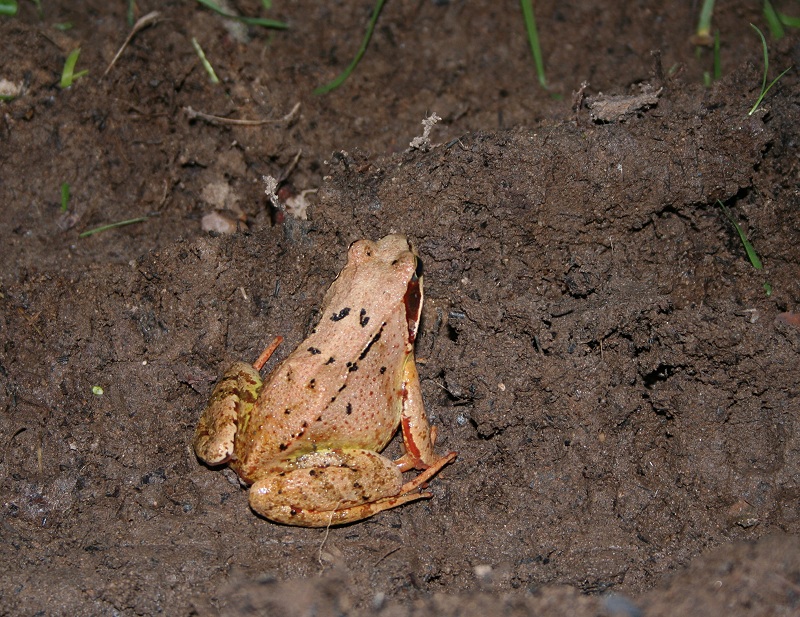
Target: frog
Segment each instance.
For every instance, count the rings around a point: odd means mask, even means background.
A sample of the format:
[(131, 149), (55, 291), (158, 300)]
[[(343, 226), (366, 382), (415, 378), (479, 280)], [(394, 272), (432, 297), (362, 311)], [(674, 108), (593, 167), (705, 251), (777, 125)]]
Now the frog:
[[(422, 262), (405, 235), (392, 233), (376, 241), (358, 240), (349, 247), (346, 264), (324, 295), (320, 319), (307, 338), (262, 380), (260, 372), (281, 341), (278, 337), (253, 364), (235, 362), (214, 389), (198, 423), (193, 445), (199, 459), (211, 466), (228, 464), (249, 489), (248, 500), (253, 512), (273, 522), (304, 527), (326, 527), (356, 522), (401, 505), (433, 496), (426, 488), (429, 480), (458, 456), (456, 451), (439, 456), (434, 449), (438, 429), (430, 424), (424, 406), (414, 352), (423, 301)], [(381, 454), (400, 427), (404, 453), (394, 461)], [(422, 472), (405, 483), (402, 473), (413, 470)]]

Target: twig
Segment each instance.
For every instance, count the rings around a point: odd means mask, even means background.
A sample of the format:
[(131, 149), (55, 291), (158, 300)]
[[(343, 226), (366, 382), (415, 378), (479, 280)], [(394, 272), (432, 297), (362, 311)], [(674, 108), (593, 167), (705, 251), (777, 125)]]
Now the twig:
[(293, 119), (300, 107), (300, 102), (297, 102), (289, 113), (279, 119), (269, 119), (255, 120), (228, 118), (210, 114), (195, 110), (190, 106), (184, 107), (184, 110), (190, 120), (201, 119), (213, 125), (258, 126), (273, 123), (290, 123)]
[(155, 22), (160, 17), (160, 13), (157, 11), (152, 11), (139, 19), (134, 25), (131, 31), (126, 39), (108, 66), (103, 75), (104, 78), (109, 72), (131, 41), (135, 34), (147, 26)]

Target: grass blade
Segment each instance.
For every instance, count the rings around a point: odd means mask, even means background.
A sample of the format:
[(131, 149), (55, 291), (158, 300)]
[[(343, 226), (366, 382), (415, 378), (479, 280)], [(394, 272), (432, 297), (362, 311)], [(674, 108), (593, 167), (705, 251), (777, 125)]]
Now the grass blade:
[(70, 52), (65, 62), (60, 82), (60, 87), (63, 89), (70, 87), (77, 79), (88, 74), (88, 70), (84, 70), (76, 73), (74, 71), (81, 49), (77, 48)]
[(544, 89), (548, 89), (539, 40), (532, 3), (532, 0), (520, 0), (523, 16), (530, 45), (536, 68), (539, 83)]
[(148, 217), (141, 217), (122, 221), (109, 224), (85, 231), (79, 234), (79, 238), (82, 238), (111, 229), (132, 224), (143, 222), (148, 220)]
[(800, 28), (800, 17), (794, 17), (787, 15), (783, 13), (778, 13), (779, 21), (784, 25), (788, 27), (796, 28)]
[(220, 81), (213, 68), (213, 67), (207, 58), (202, 48), (194, 36), (192, 37), (191, 42), (205, 70), (209, 76), (211, 82), (216, 85), (220, 83)]
[(71, 197), (70, 186), (67, 182), (61, 184), (60, 192), (61, 196), (61, 208), (62, 212), (66, 212), (68, 210), (70, 198)]
[(365, 35), (359, 48), (354, 58), (346, 69), (332, 81), (325, 85), (316, 88), (313, 92), (316, 95), (324, 94), (338, 88), (346, 80), (356, 67), (360, 61), (366, 50), (374, 30), (379, 15), (386, 0), (378, 0), (373, 10)]
[(779, 17), (769, 0), (764, 0), (763, 11), (764, 16), (768, 24), (772, 38), (777, 40), (783, 37), (785, 33), (783, 26)]
[(727, 207), (719, 199), (717, 202), (720, 206), (729, 222), (734, 226), (744, 247), (749, 260), (755, 269), (761, 270), (763, 265), (753, 246), (749, 241), (745, 233), (736, 221)]
[(0, 0), (0, 15), (12, 16), (16, 15), (18, 9), (18, 5), (16, 0)]
[(200, 4), (226, 18), (233, 19), (251, 25), (255, 25), (275, 29), (288, 29), (288, 23), (270, 19), (240, 16), (229, 13), (224, 10), (211, 0), (197, 0)]
[(752, 115), (758, 108), (766, 95), (779, 79), (789, 71), (792, 67), (791, 65), (781, 73), (771, 82), (767, 86), (768, 69), (769, 67), (768, 52), (766, 40), (760, 29), (751, 23), (751, 27), (757, 32), (761, 40), (763, 53), (764, 69), (761, 92), (755, 103), (748, 113), (748, 115)]

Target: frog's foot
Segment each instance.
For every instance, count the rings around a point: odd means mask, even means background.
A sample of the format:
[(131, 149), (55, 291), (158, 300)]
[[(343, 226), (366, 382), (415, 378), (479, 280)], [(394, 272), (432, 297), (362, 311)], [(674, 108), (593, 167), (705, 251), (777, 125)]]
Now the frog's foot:
[(418, 488), (427, 486), (427, 481), (437, 474), (443, 467), (453, 461), (457, 457), (458, 453), (453, 451), (440, 458), (421, 473), (410, 481), (404, 484), (401, 490), (401, 494), (407, 494)]
[(425, 449), (429, 458), (427, 462), (423, 457), (420, 450), (412, 440), (404, 440), (404, 444), (406, 448), (406, 453), (394, 461), (395, 465), (403, 472), (408, 471), (412, 469), (425, 470), (433, 468), (437, 471), (430, 475), (434, 475), (445, 465), (455, 459), (457, 452), (451, 452), (443, 457), (438, 457), (433, 451), (438, 432), (436, 426), (432, 426), (429, 433), (430, 437), (430, 445)]

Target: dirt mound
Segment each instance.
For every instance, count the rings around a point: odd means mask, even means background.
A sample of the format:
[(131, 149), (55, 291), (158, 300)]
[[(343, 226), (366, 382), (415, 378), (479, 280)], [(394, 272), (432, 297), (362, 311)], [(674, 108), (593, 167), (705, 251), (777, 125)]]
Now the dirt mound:
[[(99, 77), (126, 33), (123, 15), (107, 21), (108, 8), (50, 7), (43, 23), (31, 12), (0, 23), (10, 62), (0, 77), (24, 84), (23, 94), (3, 107), (0, 191), (4, 202), (0, 350), (2, 557), (0, 613), (139, 614), (418, 614), (787, 614), (798, 610), (800, 506), (798, 235), (796, 72), (785, 74), (760, 111), (748, 116), (760, 83), (760, 50), (746, 21), (753, 7), (743, 4), (718, 15), (732, 69), (706, 89), (692, 48), (683, 38), (694, 16), (676, 14), (650, 31), (621, 4), (602, 14), (542, 7), (543, 39), (558, 99), (535, 88), (523, 34), (488, 49), (475, 36), (518, 26), (514, 12), (498, 12), (493, 2), (388, 4), (366, 62), (345, 88), (321, 99), (309, 93), (343, 63), (345, 41), (364, 26), (364, 8), (308, 6), (286, 35), (250, 30), (243, 44), (213, 15), (190, 6), (164, 5), (162, 21), (142, 32), (106, 79)], [(286, 337), (274, 364), (301, 342), (317, 320), (323, 293), (342, 266), (351, 241), (407, 233), (423, 260), (426, 292), (417, 344), (421, 389), (442, 450), (458, 450), (459, 458), (430, 483), (433, 499), (386, 512), (357, 525), (315, 531), (274, 525), (253, 515), (234, 474), (201, 466), (189, 447), (198, 417), (222, 371), (236, 358), (251, 361), (274, 335)], [(282, 199), (315, 187), (304, 221), (268, 206), (261, 177), (282, 177)], [(68, 91), (56, 87), (63, 57), (78, 44), (90, 73)], [(405, 149), (429, 110), (443, 115), (428, 149)], [(224, 78), (220, 88), (209, 85), (188, 40), (198, 38)], [(797, 35), (770, 46), (774, 68), (798, 63)], [(262, 125), (227, 125), (188, 117), (189, 106), (220, 116), (269, 119)], [(765, 263), (754, 269), (718, 200), (724, 202)], [(200, 220), (213, 211), (241, 230), (231, 236), (205, 233)], [(144, 221), (82, 238), (77, 235), (100, 224), (142, 217)], [(62, 213), (58, 187), (67, 182), (72, 196)], [(51, 25), (69, 19), (77, 26), (64, 34)], [(569, 102), (585, 78), (592, 90)], [(663, 66), (648, 52), (660, 47)]]

